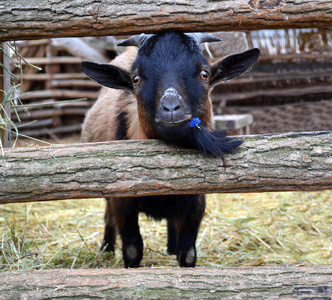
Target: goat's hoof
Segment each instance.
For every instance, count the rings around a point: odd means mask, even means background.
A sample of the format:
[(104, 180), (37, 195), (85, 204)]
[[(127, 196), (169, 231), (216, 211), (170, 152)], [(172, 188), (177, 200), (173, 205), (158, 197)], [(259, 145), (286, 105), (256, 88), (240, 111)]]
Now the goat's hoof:
[(126, 247), (125, 248), (123, 252), (125, 265), (126, 268), (137, 268), (140, 266), (140, 262), (142, 258), (142, 253), (135, 245), (131, 244)]
[(181, 253), (178, 254), (178, 262), (180, 267), (195, 267), (196, 261), (196, 252), (195, 247), (192, 246), (187, 252)]
[(114, 246), (111, 246), (111, 245), (107, 243), (103, 243), (101, 247), (100, 246), (100, 251), (109, 252), (113, 252), (114, 255)]

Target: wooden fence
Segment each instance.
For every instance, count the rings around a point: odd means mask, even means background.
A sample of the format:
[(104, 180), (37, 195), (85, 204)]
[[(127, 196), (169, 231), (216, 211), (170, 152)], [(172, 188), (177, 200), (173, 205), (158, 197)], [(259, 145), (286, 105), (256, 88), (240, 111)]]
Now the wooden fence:
[[(220, 160), (206, 157), (193, 151), (174, 149), (159, 142), (151, 141), (142, 142), (136, 141), (9, 150), (0, 159), (0, 183), (1, 203), (85, 197), (113, 195), (142, 195), (148, 193), (235, 192), (278, 190), (316, 190), (332, 188), (332, 132), (321, 132), (247, 137), (243, 145), (235, 154), (227, 156), (225, 168)], [(171, 28), (189, 31), (241, 30), (276, 28), (330, 27), (332, 22), (332, 1), (283, 0), (193, 1), (180, 0), (172, 1), (50, 1), (44, 0), (28, 1), (22, 0), (12, 1), (0, 0), (0, 41), (72, 36), (135, 34), (142, 32), (148, 33)], [(332, 299), (332, 266), (305, 267), (285, 266), (286, 267), (262, 268), (143, 270), (58, 270), (2, 273), (0, 281), (0, 299), (83, 298), (87, 297), (112, 298), (192, 298), (209, 299), (213, 298), (244, 299), (254, 298), (273, 299)], [(156, 174), (150, 164), (158, 166)], [(100, 184), (105, 178), (109, 178), (109, 182)], [(90, 182), (96, 173), (98, 178)]]
[(265, 135), (249, 136), (235, 153), (226, 157), (225, 167), (221, 159), (205, 156), (199, 152), (168, 146), (159, 141), (120, 141), (91, 144), (57, 145), (50, 147), (36, 147), (5, 150), (5, 155), (0, 158), (0, 182), (7, 182), (0, 185), (0, 203), (103, 197), (110, 196), (138, 196), (164, 194), (217, 193), (284, 191), (310, 191), (332, 189), (332, 132), (314, 132), (310, 133), (294, 133), (275, 135)]
[(51, 37), (122, 35), (138, 34), (142, 32), (149, 33), (167, 29), (176, 29), (184, 31), (232, 31), (283, 28), (310, 28), (314, 27), (329, 28), (332, 22), (331, 0), (310, 1), (304, 0), (198, 0), (191, 1), (185, 0), (175, 0), (171, 1), (165, 0), (122, 1), (106, 0), (74, 1), (36, 0), (32, 1), (20, 0), (12, 1), (0, 0), (0, 41), (35, 39)]

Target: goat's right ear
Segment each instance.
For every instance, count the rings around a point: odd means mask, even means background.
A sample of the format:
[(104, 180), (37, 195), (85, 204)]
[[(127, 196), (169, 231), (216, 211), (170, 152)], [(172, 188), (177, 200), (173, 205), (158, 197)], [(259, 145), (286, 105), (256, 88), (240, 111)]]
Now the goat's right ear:
[(85, 74), (98, 83), (109, 88), (120, 89), (128, 90), (133, 92), (133, 86), (131, 80), (130, 74), (127, 72), (113, 65), (107, 64), (99, 64), (85, 61), (81, 63), (81, 67)]
[(242, 53), (235, 54), (228, 56), (220, 61), (217, 62), (211, 66), (211, 73), (210, 86), (214, 86), (222, 82), (235, 78), (244, 73), (250, 70), (253, 65), (258, 59), (261, 51), (257, 48), (253, 48)]

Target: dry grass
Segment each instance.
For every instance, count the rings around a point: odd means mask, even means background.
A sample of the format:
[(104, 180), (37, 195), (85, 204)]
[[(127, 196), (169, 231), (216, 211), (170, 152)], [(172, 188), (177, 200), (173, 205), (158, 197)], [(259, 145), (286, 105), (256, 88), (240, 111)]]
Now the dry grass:
[[(227, 266), (293, 264), (332, 264), (332, 190), (323, 192), (208, 195), (207, 209), (197, 241), (198, 257), (197, 266)], [(20, 204), (8, 204), (0, 206), (0, 226), (1, 230), (0, 249), (0, 270), (29, 269), (123, 267), (120, 248), (121, 243), (118, 239), (115, 257), (99, 251), (103, 230), (103, 221), (104, 199), (86, 199)], [(145, 245), (145, 251), (142, 266), (149, 267), (177, 267), (175, 257), (166, 254), (166, 222), (156, 222), (141, 215), (140, 220), (141, 231)]]
[[(279, 193), (212, 195), (208, 196), (206, 216), (203, 221), (197, 242), (198, 258), (197, 266), (226, 266), (286, 264), (290, 263), (303, 264), (332, 264), (332, 191), (312, 193)], [(114, 257), (99, 251), (103, 233), (103, 217), (104, 203), (103, 199), (88, 199), (33, 203), (0, 205), (0, 270), (19, 270), (61, 268), (76, 268), (123, 267), (119, 240)], [(175, 257), (166, 255), (166, 221), (158, 223), (141, 216), (140, 222), (145, 248), (142, 266), (173, 267), (177, 266)], [(16, 146), (26, 146), (38, 144), (45, 144), (34, 140), (24, 140), (20, 138)], [(9, 92), (6, 101), (14, 102), (14, 96)], [(0, 119), (0, 126), (11, 121)], [(79, 140), (77, 138), (69, 138), (68, 143)], [(67, 143), (63, 139), (60, 143)], [(20, 88), (21, 83), (15, 87)]]

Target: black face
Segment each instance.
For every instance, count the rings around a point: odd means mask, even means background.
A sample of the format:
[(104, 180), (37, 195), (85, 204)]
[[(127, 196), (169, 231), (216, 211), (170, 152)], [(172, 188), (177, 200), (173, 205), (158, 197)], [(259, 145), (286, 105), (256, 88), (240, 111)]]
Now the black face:
[(208, 64), (202, 53), (198, 44), (191, 38), (185, 34), (173, 32), (169, 32), (159, 35), (153, 36), (144, 43), (139, 50), (138, 56), (132, 68), (131, 76), (134, 87), (134, 91), (137, 97), (139, 103), (145, 109), (145, 115), (153, 125), (156, 131), (165, 139), (176, 139), (181, 138), (187, 135), (190, 128), (190, 119), (197, 117), (204, 120), (203, 112), (200, 108), (203, 100), (208, 101), (208, 84), (210, 69)]

